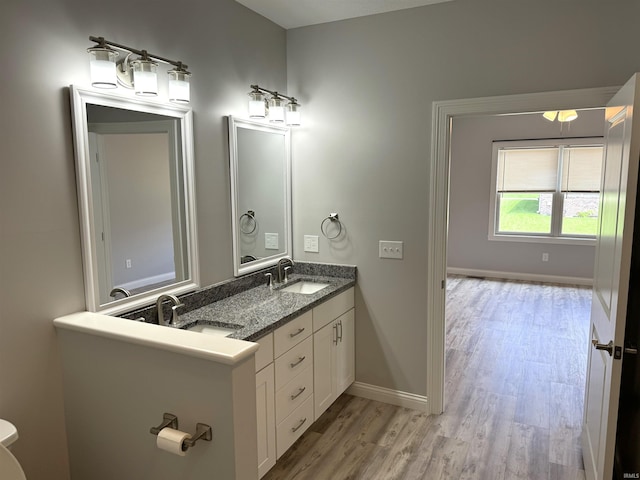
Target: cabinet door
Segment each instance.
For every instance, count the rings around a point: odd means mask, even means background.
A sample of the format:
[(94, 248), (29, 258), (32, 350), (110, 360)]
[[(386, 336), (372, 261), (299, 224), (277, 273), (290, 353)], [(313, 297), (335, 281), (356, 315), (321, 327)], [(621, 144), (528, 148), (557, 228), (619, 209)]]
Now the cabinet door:
[(355, 320), (354, 309), (350, 310), (336, 320), (338, 341), (336, 345), (336, 398), (346, 390), (355, 381)]
[(257, 433), (258, 467), (259, 479), (263, 476), (276, 464), (276, 433), (275, 410), (274, 402), (275, 398), (274, 375), (274, 366), (272, 362), (266, 367), (256, 374), (256, 395), (257, 417)]
[(332, 322), (316, 332), (313, 337), (314, 349), (314, 417), (316, 421), (320, 416), (333, 402), (337, 398), (335, 376), (336, 371), (335, 350), (337, 342), (337, 324)]

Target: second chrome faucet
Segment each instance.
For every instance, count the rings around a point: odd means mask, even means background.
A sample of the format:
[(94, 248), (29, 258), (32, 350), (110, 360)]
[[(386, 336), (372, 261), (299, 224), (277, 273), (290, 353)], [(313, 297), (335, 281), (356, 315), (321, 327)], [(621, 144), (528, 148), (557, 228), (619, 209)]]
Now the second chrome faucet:
[[(156, 304), (159, 325), (165, 326), (177, 323), (178, 319), (178, 314), (177, 309), (184, 306), (180, 301), (175, 295), (167, 294), (163, 294), (158, 297)], [(165, 321), (164, 316), (163, 307), (162, 305), (165, 300), (169, 300), (172, 304), (171, 309), (171, 318), (168, 323)]]

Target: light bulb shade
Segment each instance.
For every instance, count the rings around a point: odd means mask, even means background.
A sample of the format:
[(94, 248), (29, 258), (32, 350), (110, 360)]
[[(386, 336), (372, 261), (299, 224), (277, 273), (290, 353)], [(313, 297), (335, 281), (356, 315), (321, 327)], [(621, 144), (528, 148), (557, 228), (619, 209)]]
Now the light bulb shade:
[(265, 98), (263, 93), (257, 91), (253, 91), (249, 93), (250, 98), (248, 106), (250, 118), (265, 118), (266, 114), (265, 103)]
[(157, 96), (158, 92), (157, 81), (157, 63), (150, 60), (142, 59), (135, 59), (131, 64), (133, 71), (133, 79), (135, 94), (141, 96)]
[(87, 50), (90, 55), (90, 73), (92, 86), (99, 88), (117, 88), (116, 64), (115, 61), (119, 53), (109, 48), (99, 47), (95, 47)]
[(176, 103), (188, 104), (190, 101), (190, 79), (191, 73), (184, 70), (176, 69), (168, 71), (169, 79), (169, 101)]
[(548, 120), (553, 122), (555, 120), (558, 113), (557, 111), (546, 111), (548, 112), (544, 112), (543, 117)]
[(285, 101), (282, 97), (273, 96), (269, 101), (269, 121), (272, 123), (284, 123), (285, 119)]
[(574, 110), (566, 110), (564, 111), (559, 111), (558, 114), (558, 121), (561, 122), (569, 122), (574, 120), (577, 119), (578, 115), (576, 111)]
[(301, 123), (300, 105), (296, 103), (291, 102), (286, 105), (286, 124), (290, 126), (299, 126)]

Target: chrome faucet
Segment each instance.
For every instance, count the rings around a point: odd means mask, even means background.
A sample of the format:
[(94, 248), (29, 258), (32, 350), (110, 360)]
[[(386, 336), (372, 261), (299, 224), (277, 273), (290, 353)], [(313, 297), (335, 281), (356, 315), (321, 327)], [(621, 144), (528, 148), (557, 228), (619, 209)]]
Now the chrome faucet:
[[(280, 283), (286, 283), (288, 280), (288, 273), (295, 264), (293, 260), (288, 257), (284, 257), (278, 261), (277, 266), (277, 271), (278, 275), (277, 280)], [(288, 262), (289, 266), (285, 267), (283, 271), (283, 266), (287, 264)]]
[[(184, 306), (180, 301), (175, 295), (168, 294), (164, 294), (159, 296), (157, 300), (156, 305), (158, 316), (158, 322), (160, 326), (165, 326), (177, 323), (178, 319), (178, 314), (177, 309)], [(173, 305), (171, 306), (172, 312), (171, 318), (168, 324), (165, 322), (162, 304), (164, 300), (169, 300)]]
[(114, 287), (109, 294), (110, 297), (115, 299), (117, 293), (120, 293), (124, 295), (124, 297), (130, 297), (131, 293), (126, 289), (119, 287)]

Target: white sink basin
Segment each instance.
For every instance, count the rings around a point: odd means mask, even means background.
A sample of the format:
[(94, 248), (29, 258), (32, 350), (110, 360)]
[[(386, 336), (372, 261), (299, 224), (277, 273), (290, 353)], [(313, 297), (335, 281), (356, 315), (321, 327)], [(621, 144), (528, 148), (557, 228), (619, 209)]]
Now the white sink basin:
[(230, 335), (235, 332), (238, 328), (233, 328), (217, 326), (205, 324), (197, 324), (187, 329), (188, 330), (194, 332), (202, 333), (210, 335), (223, 336), (225, 337)]
[(292, 293), (307, 294), (313, 294), (326, 287), (330, 285), (325, 283), (320, 283), (305, 281), (300, 281), (281, 289), (281, 291)]

